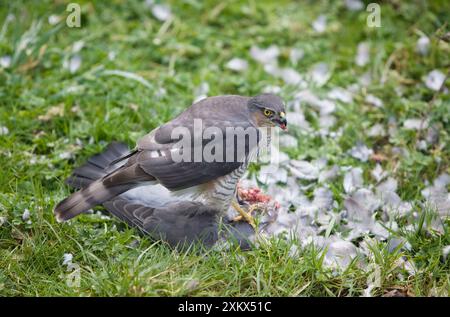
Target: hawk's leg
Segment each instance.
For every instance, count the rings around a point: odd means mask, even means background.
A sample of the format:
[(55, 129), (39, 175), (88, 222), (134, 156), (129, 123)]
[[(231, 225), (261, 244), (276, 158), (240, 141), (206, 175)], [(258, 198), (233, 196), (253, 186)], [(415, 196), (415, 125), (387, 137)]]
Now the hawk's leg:
[(233, 208), (241, 215), (233, 219), (234, 221), (238, 221), (242, 219), (243, 219), (249, 223), (253, 228), (256, 228), (255, 222), (252, 216), (251, 217), (251, 212), (252, 212), (254, 208), (251, 207), (253, 207), (252, 205), (249, 209), (249, 212), (244, 211), (242, 207), (240, 206), (238, 202), (234, 201), (232, 203)]

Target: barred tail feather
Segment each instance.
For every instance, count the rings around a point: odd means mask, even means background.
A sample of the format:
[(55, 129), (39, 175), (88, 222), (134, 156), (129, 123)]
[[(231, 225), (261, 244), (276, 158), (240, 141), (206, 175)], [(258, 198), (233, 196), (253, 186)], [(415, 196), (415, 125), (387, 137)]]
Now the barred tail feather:
[(73, 194), (62, 201), (55, 207), (54, 213), (58, 222), (66, 221), (93, 207), (113, 198), (114, 197), (136, 186), (136, 183), (124, 184), (108, 187), (103, 184), (103, 180), (96, 180), (87, 187)]
[(105, 151), (92, 157), (82, 166), (75, 169), (73, 173), (65, 182), (70, 186), (80, 190), (74, 193), (62, 201), (56, 206), (54, 211), (56, 219), (61, 222), (68, 220), (83, 212), (116, 196), (136, 186), (136, 183), (122, 183), (115, 185), (111, 184), (105, 186), (106, 176), (117, 168), (117, 166), (113, 166), (115, 161), (119, 161), (130, 153), (128, 148), (124, 143), (114, 142), (109, 144)]
[(117, 142), (111, 142), (103, 152), (93, 156), (83, 165), (75, 169), (73, 173), (66, 181), (66, 183), (73, 188), (78, 189), (85, 188), (94, 181), (105, 176), (114, 169), (114, 161), (118, 161), (130, 153), (127, 145)]

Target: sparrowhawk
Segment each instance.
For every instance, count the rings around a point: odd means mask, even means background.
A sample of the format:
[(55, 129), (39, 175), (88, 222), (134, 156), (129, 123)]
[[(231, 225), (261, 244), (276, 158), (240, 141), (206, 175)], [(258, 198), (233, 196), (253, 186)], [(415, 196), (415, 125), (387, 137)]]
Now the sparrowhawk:
[[(189, 212), (195, 211), (198, 216), (203, 209), (206, 214), (214, 214), (213, 218), (221, 216), (229, 207), (233, 200), (236, 189), (236, 184), (245, 171), (251, 158), (257, 150), (261, 136), (260, 127), (280, 127), (285, 130), (287, 125), (283, 100), (274, 94), (262, 94), (254, 97), (248, 97), (233, 95), (210, 97), (195, 103), (172, 120), (153, 130), (139, 140), (134, 150), (130, 151), (121, 146), (115, 146), (101, 155), (91, 158), (85, 166), (75, 169), (73, 177), (69, 178), (68, 183), (79, 190), (60, 202), (55, 208), (54, 212), (58, 221), (66, 221), (95, 206), (102, 204), (117, 217), (141, 228), (148, 217), (158, 214), (164, 219), (164, 215), (184, 215), (176, 221), (189, 222)], [(232, 129), (256, 130), (257, 143), (245, 140), (244, 149), (240, 158), (235, 135), (229, 133)], [(198, 148), (204, 149), (212, 142), (223, 147), (215, 147), (212, 152), (214, 160), (205, 160), (203, 156), (194, 161)], [(191, 133), (189, 143), (181, 143), (180, 135), (173, 132), (180, 128)], [(199, 143), (193, 136), (197, 134), (196, 120), (201, 122), (201, 133), (209, 132), (209, 139), (203, 136)], [(188, 154), (189, 160), (174, 159), (175, 154)], [(217, 154), (218, 149), (224, 152)], [(165, 225), (171, 222), (166, 220)]]

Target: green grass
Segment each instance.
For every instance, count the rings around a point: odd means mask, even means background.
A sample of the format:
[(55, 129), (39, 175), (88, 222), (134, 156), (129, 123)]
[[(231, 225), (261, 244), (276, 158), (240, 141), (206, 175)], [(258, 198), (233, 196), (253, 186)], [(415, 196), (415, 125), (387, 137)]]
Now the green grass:
[[(61, 23), (53, 26), (48, 23), (49, 15), (67, 16), (66, 1), (0, 1), (0, 56), (12, 55), (11, 67), (0, 70), (0, 126), (8, 127), (9, 133), (0, 136), (0, 216), (7, 220), (0, 228), (0, 296), (21, 296), (83, 295), (88, 296), (118, 295), (312, 296), (360, 296), (374, 269), (365, 270), (359, 261), (367, 261), (368, 267), (381, 268), (381, 285), (373, 290), (375, 295), (382, 295), (392, 289), (400, 289), (417, 296), (448, 295), (450, 284), (450, 261), (442, 258), (442, 249), (450, 243), (448, 221), (444, 222), (443, 234), (426, 229), (432, 215), (416, 206), (424, 224), (411, 231), (401, 230), (395, 235), (406, 238), (412, 250), (389, 253), (384, 242), (372, 242), (372, 257), (356, 260), (345, 271), (337, 273), (322, 265), (323, 253), (311, 248), (301, 249), (297, 256), (291, 256), (292, 241), (275, 239), (255, 250), (244, 252), (237, 249), (179, 252), (141, 237), (115, 220), (93, 215), (83, 215), (66, 224), (57, 224), (52, 214), (53, 206), (70, 192), (63, 182), (73, 169), (114, 139), (133, 145), (136, 139), (171, 118), (193, 102), (195, 88), (203, 82), (209, 82), (209, 95), (235, 94), (255, 95), (268, 85), (279, 85), (286, 100), (292, 100), (293, 90), (265, 72), (262, 66), (251, 59), (249, 52), (252, 45), (264, 47), (275, 44), (281, 48), (280, 64), (289, 66), (289, 49), (296, 47), (305, 50), (305, 56), (294, 69), (305, 74), (314, 63), (325, 61), (334, 71), (328, 83), (314, 91), (319, 95), (336, 86), (347, 87), (369, 70), (374, 78), (366, 90), (384, 100), (385, 108), (375, 108), (364, 104), (364, 94), (358, 94), (352, 104), (338, 106), (335, 123), (344, 132), (340, 138), (323, 138), (313, 135), (299, 135), (298, 148), (289, 151), (291, 158), (312, 159), (326, 157), (331, 164), (362, 166), (367, 180), (375, 162), (362, 163), (345, 154), (356, 142), (361, 141), (387, 156), (382, 168), (391, 172), (399, 182), (399, 196), (405, 200), (419, 201), (426, 181), (432, 182), (441, 172), (450, 172), (450, 94), (434, 93), (422, 84), (422, 77), (435, 68), (447, 74), (450, 66), (450, 45), (437, 38), (449, 31), (450, 9), (447, 1), (419, 1), (415, 4), (399, 1), (385, 1), (382, 6), (382, 28), (366, 28), (366, 11), (350, 12), (338, 1), (249, 1), (170, 1), (174, 21), (158, 22), (142, 1), (78, 1), (82, 7), (82, 28), (72, 30)], [(364, 131), (377, 122), (387, 126), (390, 118), (396, 118), (399, 124), (411, 117), (428, 118), (439, 130), (439, 143), (426, 152), (415, 148), (420, 132), (401, 129), (395, 136), (369, 138)], [(62, 263), (64, 253), (72, 253), (81, 273), (80, 287), (72, 287), (66, 283), (68, 273)], [(81, 68), (73, 75), (62, 68), (63, 61), (71, 57), (73, 44), (83, 40)], [(371, 62), (363, 68), (354, 66), (357, 43), (371, 41)], [(245, 58), (250, 64), (247, 73), (236, 73), (223, 67), (233, 57)], [(415, 53), (416, 41), (422, 32), (431, 38), (430, 53), (425, 57)], [(311, 23), (321, 13), (328, 16), (328, 31), (319, 35), (312, 30)], [(109, 74), (105, 70), (122, 70), (141, 76), (148, 84)], [(417, 266), (417, 274), (411, 275), (397, 264), (404, 256)], [(342, 183), (340, 179), (331, 187), (338, 203), (342, 203)], [(46, 121), (41, 118), (54, 106), (64, 115), (53, 115)], [(312, 110), (306, 114), (312, 125), (317, 124), (317, 115)], [(25, 208), (31, 212), (31, 224), (21, 220)], [(400, 155), (392, 151), (395, 146), (407, 149), (408, 155)], [(112, 61), (107, 56), (112, 50), (116, 56)], [(396, 93), (397, 87), (403, 88), (403, 96)], [(24, 50), (19, 43), (30, 40)], [(16, 17), (7, 23), (8, 13)], [(167, 92), (160, 96), (161, 87)]]

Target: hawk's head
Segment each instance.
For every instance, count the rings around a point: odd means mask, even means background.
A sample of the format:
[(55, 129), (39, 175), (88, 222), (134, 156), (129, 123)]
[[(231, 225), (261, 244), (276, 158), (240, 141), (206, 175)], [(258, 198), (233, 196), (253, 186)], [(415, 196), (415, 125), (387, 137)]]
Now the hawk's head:
[(272, 94), (262, 94), (251, 98), (249, 101), (249, 108), (252, 114), (252, 116), (258, 126), (263, 127), (268, 127), (278, 126), (284, 130), (288, 129), (287, 128), (287, 123), (285, 109), (284, 104), (281, 98), (276, 95)]

